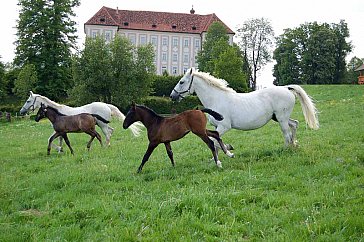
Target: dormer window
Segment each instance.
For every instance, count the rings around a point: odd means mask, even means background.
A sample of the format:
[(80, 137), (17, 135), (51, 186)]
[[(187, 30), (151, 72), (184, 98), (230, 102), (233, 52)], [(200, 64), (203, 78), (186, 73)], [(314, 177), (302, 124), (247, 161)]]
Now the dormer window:
[(101, 17), (100, 20), (100, 22), (105, 22), (106, 21), (105, 17)]
[(124, 22), (123, 25), (125, 26), (129, 26), (129, 23), (128, 22)]
[(193, 25), (192, 30), (196, 30), (197, 29), (195, 25), (194, 27)]
[(156, 24), (152, 24), (152, 28), (156, 28), (158, 26)]
[(172, 29), (176, 29), (177, 26), (176, 25), (172, 25)]

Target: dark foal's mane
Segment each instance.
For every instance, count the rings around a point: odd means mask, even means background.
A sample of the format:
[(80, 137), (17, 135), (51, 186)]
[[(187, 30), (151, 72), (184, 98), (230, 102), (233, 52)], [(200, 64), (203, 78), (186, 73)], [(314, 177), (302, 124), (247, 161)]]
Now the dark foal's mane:
[(67, 116), (64, 114), (59, 112), (58, 109), (54, 108), (55, 107), (48, 106), (47, 109), (50, 109), (57, 113), (58, 115), (63, 116)]

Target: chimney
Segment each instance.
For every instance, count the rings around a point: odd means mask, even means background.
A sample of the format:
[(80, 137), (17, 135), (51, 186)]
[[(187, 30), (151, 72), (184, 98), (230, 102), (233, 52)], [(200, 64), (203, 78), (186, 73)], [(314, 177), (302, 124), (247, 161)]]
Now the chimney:
[(194, 8), (193, 10), (193, 6), (192, 4), (192, 9), (190, 10), (190, 14), (194, 14), (195, 12)]

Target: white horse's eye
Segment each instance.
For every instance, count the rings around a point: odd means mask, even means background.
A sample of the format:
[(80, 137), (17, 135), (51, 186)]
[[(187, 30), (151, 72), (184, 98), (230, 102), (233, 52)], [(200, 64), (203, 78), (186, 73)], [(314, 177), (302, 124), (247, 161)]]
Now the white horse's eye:
[(184, 83), (184, 81), (180, 81), (180, 85), (183, 85)]

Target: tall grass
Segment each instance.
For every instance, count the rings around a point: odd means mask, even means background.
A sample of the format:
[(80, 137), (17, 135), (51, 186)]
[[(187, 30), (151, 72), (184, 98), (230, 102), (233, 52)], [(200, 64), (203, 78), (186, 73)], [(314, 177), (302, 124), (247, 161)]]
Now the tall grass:
[(109, 148), (102, 148), (97, 142), (93, 143), (90, 152), (86, 152), (87, 134), (71, 134), (70, 141), (76, 154), (72, 156), (65, 145), (63, 154), (57, 154), (53, 149), (50, 156), (46, 155), (47, 140), (53, 130), (48, 121), (37, 123), (32, 120), (15, 121), (11, 123), (0, 122), (0, 241), (114, 241), (239, 241), (248, 240), (287, 241), (364, 241), (364, 86), (304, 86), (305, 90), (315, 99), (319, 110), (320, 130), (314, 131), (306, 128), (299, 102), (295, 107), (292, 117), (301, 121), (298, 131), (299, 148), (283, 149), (284, 141), (278, 125), (272, 122), (260, 129), (247, 132), (232, 130), (223, 136), (223, 140), (235, 147), (235, 158), (231, 159), (220, 153), (223, 169), (218, 169), (211, 160), (209, 149), (197, 136), (191, 135), (172, 143), (176, 164), (173, 169), (162, 144), (156, 149), (140, 174), (135, 174), (148, 143), (145, 133), (135, 139), (129, 131), (124, 131), (115, 119), (111, 125), (116, 128)]

